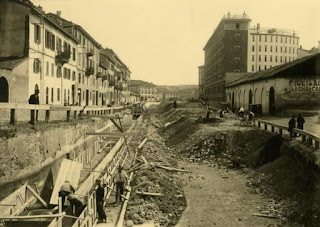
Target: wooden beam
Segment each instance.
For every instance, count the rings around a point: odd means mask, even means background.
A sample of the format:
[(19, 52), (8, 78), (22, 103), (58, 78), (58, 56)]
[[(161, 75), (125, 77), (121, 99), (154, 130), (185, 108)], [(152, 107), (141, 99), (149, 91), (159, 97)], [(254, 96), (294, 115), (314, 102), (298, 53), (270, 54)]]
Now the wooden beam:
[(169, 167), (163, 166), (154, 166), (160, 168), (167, 170), (175, 171), (182, 172), (186, 172), (190, 173), (191, 172), (186, 170)]
[(164, 195), (160, 193), (143, 192), (137, 191), (136, 191), (136, 194), (140, 195), (153, 196), (158, 196), (159, 197)]
[(121, 137), (125, 136), (134, 135), (131, 133), (127, 133), (111, 132), (88, 132), (85, 134), (89, 136), (90, 135), (100, 136), (113, 137)]
[(28, 190), (29, 189), (30, 192), (44, 205), (44, 207), (46, 207), (47, 209), (48, 205), (40, 196), (33, 188), (28, 185), (26, 186)]
[(141, 157), (144, 163), (147, 164), (148, 164), (148, 162), (144, 156), (142, 154)]
[(123, 132), (122, 126), (121, 128), (114, 119), (110, 119), (111, 121), (117, 128), (120, 132)]
[(116, 115), (97, 115), (87, 114), (83, 114), (80, 116), (88, 117), (92, 117), (106, 119), (119, 119), (120, 117), (120, 119), (124, 118)]

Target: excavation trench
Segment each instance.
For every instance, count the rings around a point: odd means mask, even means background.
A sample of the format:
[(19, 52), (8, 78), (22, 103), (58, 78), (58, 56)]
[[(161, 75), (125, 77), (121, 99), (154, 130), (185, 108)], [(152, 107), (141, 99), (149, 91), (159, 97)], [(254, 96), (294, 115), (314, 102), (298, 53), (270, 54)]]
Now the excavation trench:
[[(150, 120), (148, 124), (149, 130), (154, 130), (150, 137), (151, 140), (165, 142), (159, 148), (156, 142), (144, 155), (152, 154), (162, 150), (165, 157), (172, 161), (180, 160), (180, 168), (193, 169), (194, 165), (205, 168), (212, 172), (212, 177), (216, 177), (235, 178), (239, 185), (233, 185), (229, 181), (230, 187), (235, 187), (232, 193), (248, 197), (253, 196), (258, 206), (251, 209), (239, 201), (238, 209), (247, 209), (252, 213), (241, 213), (245, 216), (251, 216), (254, 213), (267, 214), (275, 220), (263, 219), (268, 221), (261, 223), (261, 217), (247, 218), (245, 222), (239, 217), (243, 224), (254, 226), (274, 225), (278, 224), (291, 226), (303, 224), (307, 226), (319, 226), (320, 211), (319, 206), (319, 169), (314, 163), (315, 158), (310, 148), (301, 146), (297, 143), (288, 141), (288, 139), (272, 133), (255, 128), (241, 122), (233, 115), (226, 115), (224, 119), (218, 119), (206, 122), (198, 119), (205, 116), (205, 109), (193, 106), (188, 108), (188, 103), (173, 110), (171, 103), (166, 103), (159, 106), (150, 116)], [(174, 201), (178, 204), (167, 211), (177, 217), (160, 226), (172, 226), (178, 222), (185, 204)], [(177, 173), (170, 177), (185, 187), (174, 190), (186, 190), (191, 183), (189, 179), (198, 178), (191, 175)], [(133, 219), (130, 209), (136, 213), (141, 212), (144, 216), (144, 210), (140, 211), (137, 207), (142, 206), (147, 200), (137, 202), (130, 208), (127, 217)], [(140, 172), (134, 182), (135, 186), (141, 187), (141, 179), (149, 179), (149, 172)], [(219, 216), (220, 221), (215, 221), (220, 224), (231, 224), (225, 221), (233, 212), (229, 206), (223, 212), (231, 212), (226, 215)], [(192, 213), (202, 215), (195, 211), (200, 207), (187, 207), (188, 219), (192, 220)], [(154, 218), (136, 215), (136, 224)], [(182, 217), (182, 223), (192, 226), (206, 226), (202, 223), (195, 224), (184, 222)], [(206, 184), (206, 180), (197, 182), (197, 185)], [(201, 194), (196, 194), (192, 197), (201, 197)], [(250, 192), (250, 194), (242, 193), (241, 190)], [(210, 188), (215, 188), (214, 181)], [(187, 202), (190, 199), (187, 192)], [(154, 172), (151, 177), (156, 178)], [(207, 215), (204, 219), (211, 219)], [(224, 174), (219, 175), (223, 169)], [(237, 176), (229, 177), (235, 173)], [(215, 208), (208, 206), (209, 210)], [(223, 185), (223, 181), (217, 180)], [(155, 178), (154, 182), (160, 181)]]

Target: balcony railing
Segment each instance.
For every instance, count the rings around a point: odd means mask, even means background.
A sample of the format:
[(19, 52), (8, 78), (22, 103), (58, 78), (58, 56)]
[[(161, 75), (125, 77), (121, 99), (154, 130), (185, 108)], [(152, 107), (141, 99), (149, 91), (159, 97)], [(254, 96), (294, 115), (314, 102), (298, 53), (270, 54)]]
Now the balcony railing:
[(102, 72), (98, 72), (96, 76), (97, 79), (102, 78), (103, 75)]
[(87, 53), (87, 57), (91, 57), (94, 56), (94, 50), (92, 49), (88, 52)]
[(94, 73), (94, 68), (92, 67), (88, 67), (86, 71), (86, 74), (87, 76), (95, 74)]
[(101, 79), (102, 77), (102, 81), (108, 80), (108, 76), (106, 75), (102, 75)]
[(58, 52), (55, 58), (57, 64), (58, 63), (59, 63), (63, 65), (63, 64), (68, 63), (71, 56), (71, 53), (68, 51), (58, 51)]

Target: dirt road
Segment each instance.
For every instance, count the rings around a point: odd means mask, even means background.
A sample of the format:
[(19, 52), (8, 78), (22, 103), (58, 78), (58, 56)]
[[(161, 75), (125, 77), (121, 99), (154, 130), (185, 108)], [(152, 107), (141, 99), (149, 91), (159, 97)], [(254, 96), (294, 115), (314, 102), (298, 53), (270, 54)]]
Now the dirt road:
[(184, 189), (187, 202), (187, 207), (176, 227), (186, 227), (193, 226), (197, 227), (204, 226), (237, 226), (252, 227), (259, 226), (282, 226), (280, 220), (253, 216), (252, 213), (258, 213), (258, 208), (268, 204), (268, 200), (260, 195), (251, 193), (249, 188), (245, 185), (246, 179), (246, 175), (245, 175), (233, 170), (219, 169), (210, 164), (204, 165), (200, 165), (196, 163), (181, 161), (178, 165), (193, 172), (192, 173), (184, 174), (182, 177), (185, 184)]

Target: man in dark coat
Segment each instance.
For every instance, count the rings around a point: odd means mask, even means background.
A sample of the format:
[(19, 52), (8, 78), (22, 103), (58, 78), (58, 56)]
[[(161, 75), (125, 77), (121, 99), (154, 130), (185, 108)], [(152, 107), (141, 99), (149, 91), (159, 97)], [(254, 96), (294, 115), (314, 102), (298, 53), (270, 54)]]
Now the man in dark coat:
[[(35, 105), (39, 105), (40, 104), (39, 99), (39, 95), (37, 95), (41, 92), (37, 89), (36, 89), (34, 94), (30, 96), (29, 101), (28, 100), (29, 104)], [(38, 121), (38, 110), (36, 110), (36, 121)], [(32, 111), (31, 109), (31, 115), (32, 113), (33, 109)]]
[(289, 121), (288, 126), (288, 130), (290, 134), (290, 137), (291, 139), (295, 137), (294, 133), (293, 131), (296, 126), (296, 122), (295, 115), (293, 115), (291, 119)]
[(304, 118), (303, 118), (301, 113), (299, 113), (297, 119), (297, 128), (303, 130), (303, 126), (305, 122)]
[(96, 202), (97, 210), (99, 218), (98, 222), (107, 222), (107, 216), (104, 209), (105, 189), (101, 184), (101, 180), (99, 179), (97, 179), (96, 182), (97, 186), (96, 193)]

